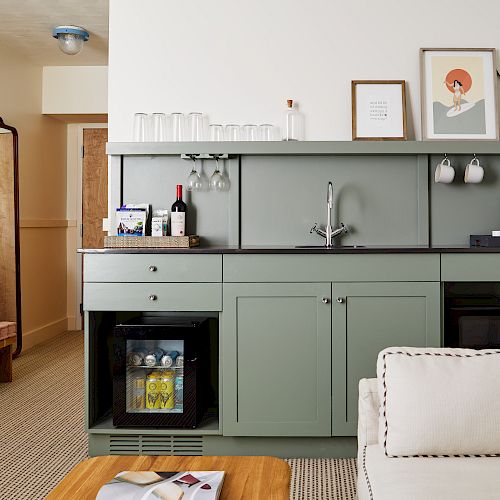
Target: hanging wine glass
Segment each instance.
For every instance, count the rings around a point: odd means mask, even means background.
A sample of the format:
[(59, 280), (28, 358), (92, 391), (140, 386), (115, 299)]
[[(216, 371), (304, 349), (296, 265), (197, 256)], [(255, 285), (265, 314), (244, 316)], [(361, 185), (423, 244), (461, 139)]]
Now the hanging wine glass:
[(191, 171), (188, 177), (186, 186), (186, 190), (191, 191), (200, 191), (203, 187), (201, 179), (199, 174), (196, 169), (196, 155), (189, 155), (193, 162)]
[(224, 176), (219, 169), (219, 155), (212, 155), (216, 161), (216, 166), (215, 170), (210, 179), (210, 189), (217, 191), (224, 191), (226, 188), (226, 181)]

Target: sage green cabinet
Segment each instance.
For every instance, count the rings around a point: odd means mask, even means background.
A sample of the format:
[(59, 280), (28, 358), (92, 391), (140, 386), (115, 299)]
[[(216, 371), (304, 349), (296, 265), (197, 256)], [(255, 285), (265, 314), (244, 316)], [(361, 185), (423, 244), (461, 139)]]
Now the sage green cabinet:
[(357, 428), (358, 383), (361, 378), (376, 376), (376, 362), (379, 351), (391, 346), (439, 347), (441, 342), (440, 329), (440, 282), (382, 282), (378, 283), (334, 283), (332, 289), (332, 377), (333, 399), (333, 435), (355, 436)]
[(459, 253), (455, 254), (445, 254), (441, 255), (441, 282), (451, 281), (462, 282), (474, 281), (478, 282), (482, 281), (487, 282), (496, 281), (500, 281), (500, 254), (496, 253), (482, 253), (476, 254), (468, 253), (462, 254)]
[(229, 436), (331, 436), (331, 283), (226, 283), (223, 292), (222, 338), (223, 406), (223, 434)]

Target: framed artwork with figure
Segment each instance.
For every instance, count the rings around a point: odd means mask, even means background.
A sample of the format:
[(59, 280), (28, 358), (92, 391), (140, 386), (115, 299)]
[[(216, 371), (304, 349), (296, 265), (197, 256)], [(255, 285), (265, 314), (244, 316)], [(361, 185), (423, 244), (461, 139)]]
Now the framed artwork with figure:
[(420, 52), (422, 127), (422, 138), (430, 140), (498, 140), (499, 134), (496, 101), (496, 72), (495, 63), (496, 59), (495, 48), (447, 49), (424, 48)]

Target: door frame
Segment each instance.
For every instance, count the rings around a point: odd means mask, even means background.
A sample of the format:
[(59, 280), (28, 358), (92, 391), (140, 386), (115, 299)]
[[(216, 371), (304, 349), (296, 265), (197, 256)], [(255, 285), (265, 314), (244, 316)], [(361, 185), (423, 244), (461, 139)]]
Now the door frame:
[[(82, 247), (82, 226), (83, 178), (82, 172), (83, 168), (83, 151), (84, 129), (108, 128), (108, 123), (79, 123), (77, 124), (69, 124), (68, 129), (67, 176), (67, 205), (68, 219), (75, 220), (75, 230), (68, 237), (68, 303), (68, 330), (79, 330), (83, 328), (83, 315), (80, 308), (83, 299), (82, 294), (82, 280), (83, 256), (75, 251)], [(69, 207), (72, 199), (74, 204)]]

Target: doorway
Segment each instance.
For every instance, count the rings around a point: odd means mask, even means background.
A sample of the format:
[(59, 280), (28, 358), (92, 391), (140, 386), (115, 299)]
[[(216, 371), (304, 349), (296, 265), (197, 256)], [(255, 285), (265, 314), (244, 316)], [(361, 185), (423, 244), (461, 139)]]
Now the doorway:
[(103, 229), (103, 221), (108, 215), (108, 188), (107, 184), (108, 168), (108, 158), (106, 154), (106, 144), (108, 136), (107, 124), (97, 123), (95, 124), (70, 124), (68, 128), (68, 192), (68, 220), (74, 220), (74, 226), (69, 227), (67, 243), (68, 273), (68, 328), (77, 330), (82, 329), (83, 325), (82, 293), (83, 289), (83, 260), (82, 255), (77, 253), (78, 248), (102, 248), (105, 233)]

